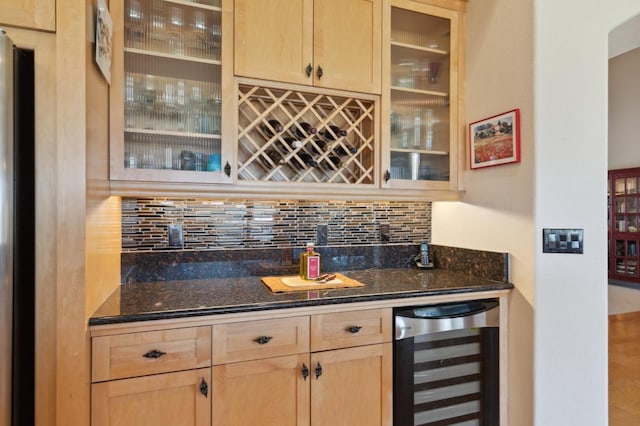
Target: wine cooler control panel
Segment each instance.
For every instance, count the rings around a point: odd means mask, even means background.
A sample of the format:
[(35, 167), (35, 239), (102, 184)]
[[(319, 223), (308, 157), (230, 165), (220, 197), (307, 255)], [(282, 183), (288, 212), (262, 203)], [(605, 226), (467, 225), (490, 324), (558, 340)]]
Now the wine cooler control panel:
[(543, 253), (572, 253), (583, 254), (583, 229), (543, 229)]

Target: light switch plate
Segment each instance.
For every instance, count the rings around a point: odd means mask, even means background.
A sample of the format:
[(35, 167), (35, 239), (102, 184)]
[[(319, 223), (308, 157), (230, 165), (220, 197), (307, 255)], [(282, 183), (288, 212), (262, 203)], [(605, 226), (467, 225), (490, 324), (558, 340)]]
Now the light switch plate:
[(584, 244), (584, 229), (554, 229), (545, 228), (543, 231), (543, 253), (568, 253), (583, 254)]

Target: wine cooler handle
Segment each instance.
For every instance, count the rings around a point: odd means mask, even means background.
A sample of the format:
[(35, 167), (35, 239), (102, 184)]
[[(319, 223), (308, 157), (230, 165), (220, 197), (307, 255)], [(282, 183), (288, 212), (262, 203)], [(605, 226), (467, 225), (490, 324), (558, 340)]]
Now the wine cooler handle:
[(310, 62), (305, 69), (305, 70), (307, 77), (310, 77), (313, 71), (313, 67)]
[(385, 182), (388, 182), (389, 181), (391, 177), (390, 172), (388, 169), (384, 174), (384, 178)]
[(316, 73), (318, 78), (318, 80), (319, 78), (320, 80), (323, 75), (323, 70), (321, 66), (318, 66), (317, 69), (317, 73)]

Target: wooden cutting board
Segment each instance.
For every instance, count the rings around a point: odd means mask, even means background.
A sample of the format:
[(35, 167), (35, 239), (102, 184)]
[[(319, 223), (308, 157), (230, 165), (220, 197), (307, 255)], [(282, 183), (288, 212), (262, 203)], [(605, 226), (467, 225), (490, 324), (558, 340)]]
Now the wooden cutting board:
[(320, 283), (309, 280), (305, 280), (296, 275), (297, 276), (278, 276), (262, 277), (261, 280), (272, 292), (278, 293), (283, 292), (302, 291), (328, 289), (332, 289), (358, 287), (362, 287), (365, 285), (358, 281), (347, 277), (340, 273), (336, 273), (336, 278), (325, 283)]

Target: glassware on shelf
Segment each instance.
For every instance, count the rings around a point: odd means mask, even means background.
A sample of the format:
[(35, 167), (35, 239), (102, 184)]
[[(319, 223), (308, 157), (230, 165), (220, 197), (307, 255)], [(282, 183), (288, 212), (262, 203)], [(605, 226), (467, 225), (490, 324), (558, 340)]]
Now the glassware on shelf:
[(145, 32), (148, 34), (147, 41), (145, 48), (146, 50), (162, 52), (166, 51), (167, 29), (164, 9), (162, 0), (152, 0), (151, 13), (149, 21), (148, 20), (149, 30)]
[(207, 17), (203, 11), (196, 10), (193, 14), (193, 22), (191, 26), (191, 34), (190, 32), (187, 55), (197, 57), (207, 58), (206, 45), (208, 44), (207, 40), (208, 34)]
[(168, 37), (170, 53), (178, 55), (184, 55), (184, 47), (183, 28), (184, 22), (183, 9), (173, 6), (169, 8), (169, 22), (167, 35)]
[(145, 75), (144, 80), (143, 105), (143, 128), (152, 130), (156, 129), (155, 117), (157, 93), (156, 88), (155, 76), (151, 75)]
[(141, 127), (140, 122), (142, 110), (142, 83), (140, 74), (129, 73), (125, 73), (125, 128), (136, 128)]
[(126, 14), (124, 26), (125, 26), (125, 45), (128, 47), (139, 48), (143, 48), (144, 38), (144, 15), (141, 4), (139, 0), (130, 0), (126, 9)]

